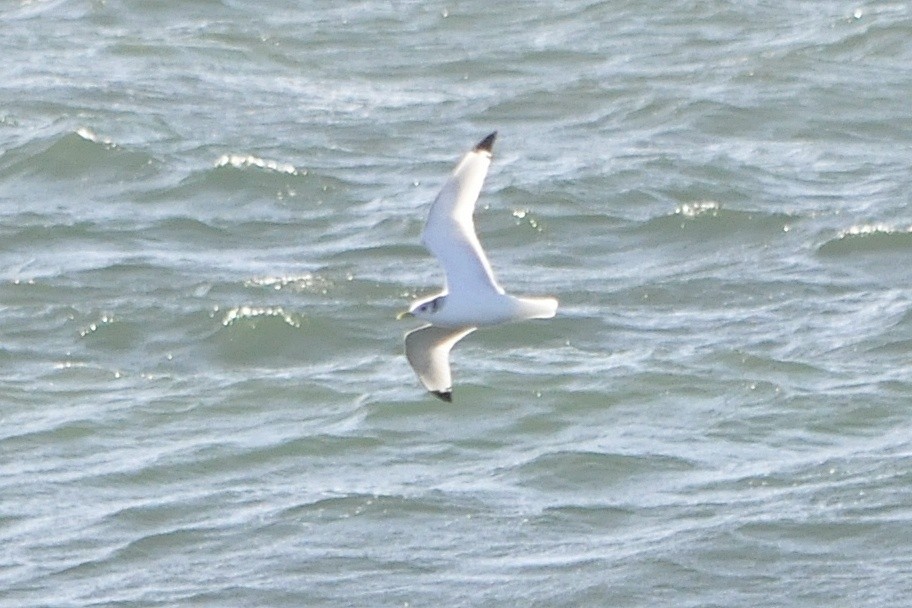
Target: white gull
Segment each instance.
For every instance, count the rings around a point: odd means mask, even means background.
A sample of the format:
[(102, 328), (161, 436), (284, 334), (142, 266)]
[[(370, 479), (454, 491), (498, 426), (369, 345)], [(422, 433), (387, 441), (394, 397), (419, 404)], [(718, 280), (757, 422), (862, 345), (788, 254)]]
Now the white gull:
[(405, 338), (407, 359), (424, 385), (432, 394), (448, 402), (452, 401), (452, 387), (449, 352), (456, 343), (477, 328), (528, 319), (554, 317), (559, 302), (553, 297), (519, 297), (507, 294), (497, 281), (476, 234), (473, 221), (473, 212), (491, 161), (493, 144), (496, 136), (495, 132), (487, 136), (462, 158), (432, 204), (422, 236), (422, 243), (438, 259), (446, 274), (445, 288), (441, 293), (413, 303), (408, 312), (402, 313), (400, 317), (412, 316), (430, 323), (408, 333)]

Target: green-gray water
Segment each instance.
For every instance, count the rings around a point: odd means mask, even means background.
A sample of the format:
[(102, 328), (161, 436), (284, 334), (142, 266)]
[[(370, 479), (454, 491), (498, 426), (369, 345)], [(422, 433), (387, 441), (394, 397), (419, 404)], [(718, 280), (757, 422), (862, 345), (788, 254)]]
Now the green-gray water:
[[(563, 2), (559, 8), (524, 2), (310, 2), (16, 0), (0, 7), (0, 481), (0, 607), (292, 606), (900, 606), (912, 601), (912, 11), (904, 2)], [(562, 306), (556, 319), (476, 332), (454, 349), (455, 402), (447, 405), (425, 394), (405, 360), (398, 311), (441, 285), (440, 268), (418, 241), (428, 205), (460, 154), (494, 128), (501, 133), (475, 221), (499, 279), (512, 292), (556, 295)]]

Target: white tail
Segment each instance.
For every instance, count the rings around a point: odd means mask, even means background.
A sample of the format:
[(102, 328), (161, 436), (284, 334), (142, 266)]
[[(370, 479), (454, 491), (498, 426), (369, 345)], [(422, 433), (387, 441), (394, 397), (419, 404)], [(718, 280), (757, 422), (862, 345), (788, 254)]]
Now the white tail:
[(552, 297), (517, 297), (515, 299), (522, 317), (528, 319), (542, 319), (551, 318), (555, 316), (558, 306), (558, 300)]

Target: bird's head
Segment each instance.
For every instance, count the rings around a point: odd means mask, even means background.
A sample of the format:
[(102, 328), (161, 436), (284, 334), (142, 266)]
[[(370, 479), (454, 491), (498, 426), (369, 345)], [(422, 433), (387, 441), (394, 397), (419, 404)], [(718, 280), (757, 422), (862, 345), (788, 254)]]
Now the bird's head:
[(435, 315), (443, 308), (445, 301), (445, 296), (441, 295), (427, 300), (416, 302), (408, 311), (401, 313), (396, 317), (399, 319), (414, 317), (429, 322), (433, 322)]

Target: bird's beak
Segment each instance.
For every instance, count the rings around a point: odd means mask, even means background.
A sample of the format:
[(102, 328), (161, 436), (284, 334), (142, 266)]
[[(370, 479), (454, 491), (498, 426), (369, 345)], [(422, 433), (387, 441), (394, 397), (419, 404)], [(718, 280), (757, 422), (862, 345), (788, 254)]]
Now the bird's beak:
[(397, 320), (402, 320), (408, 318), (414, 317), (413, 313), (409, 311), (403, 311), (396, 316)]

